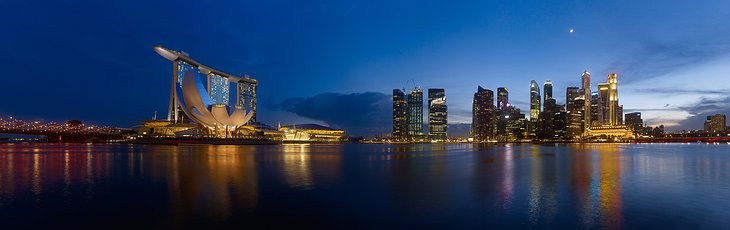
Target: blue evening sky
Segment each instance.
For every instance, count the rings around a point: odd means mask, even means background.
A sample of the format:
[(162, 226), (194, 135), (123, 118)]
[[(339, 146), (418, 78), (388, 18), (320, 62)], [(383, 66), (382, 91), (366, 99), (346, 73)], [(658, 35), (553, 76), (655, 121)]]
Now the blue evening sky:
[(93, 123), (130, 127), (138, 120), (149, 119), (155, 111), (164, 114), (168, 101), (171, 64), (152, 50), (151, 46), (159, 44), (171, 49), (185, 51), (193, 58), (214, 68), (236, 75), (248, 74), (259, 81), (259, 120), (272, 125), (310, 122), (357, 130), (365, 134), (389, 132), (389, 96), (393, 88), (413, 88), (411, 81), (424, 88), (437, 87), (446, 89), (450, 123), (470, 123), (471, 98), (478, 85), (494, 90), (502, 85), (509, 88), (511, 102), (526, 111), (530, 80), (554, 82), (554, 94), (560, 104), (565, 102), (565, 87), (579, 85), (581, 71), (591, 71), (593, 88), (611, 72), (619, 73), (619, 96), (625, 112), (640, 111), (649, 125), (665, 124), (670, 129), (699, 129), (706, 114), (728, 112), (730, 103), (730, 1), (423, 1), (208, 1), (10, 1), (3, 2), (0, 18), (4, 25), (0, 43), (0, 62), (3, 68), (0, 114), (52, 120), (79, 119)]

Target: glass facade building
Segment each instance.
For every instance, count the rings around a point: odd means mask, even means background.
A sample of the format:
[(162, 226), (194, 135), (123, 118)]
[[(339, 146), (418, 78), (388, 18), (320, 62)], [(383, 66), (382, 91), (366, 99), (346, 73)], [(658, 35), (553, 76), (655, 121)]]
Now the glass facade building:
[[(581, 74), (582, 90), (584, 98), (584, 111), (591, 111), (591, 105), (592, 107), (591, 100), (591, 85), (590, 74), (591, 73), (586, 70)], [(590, 127), (592, 123), (592, 119), (591, 113), (590, 113), (585, 112), (584, 115), (583, 121), (584, 125), (584, 131), (587, 131)]]
[(500, 87), (498, 88), (497, 89), (497, 110), (501, 111), (505, 111), (509, 109), (509, 100), (508, 89), (504, 87)]
[(471, 134), (473, 140), (478, 142), (492, 140), (494, 139), (494, 123), (496, 114), (494, 106), (494, 92), (479, 86), (477, 91), (473, 97), (472, 117)]
[(428, 90), (428, 106), (429, 113), (428, 118), (429, 136), (434, 139), (438, 140), (442, 140), (446, 139), (447, 135), (447, 117), (448, 119), (447, 112), (448, 114), (445, 93), (445, 89), (436, 89), (432, 88)]
[(408, 112), (406, 97), (405, 93), (399, 89), (393, 89), (393, 93), (392, 97), (393, 103), (393, 109), (392, 120), (393, 124), (392, 131), (392, 136), (396, 138), (401, 138), (407, 136), (407, 116)]
[(422, 136), (424, 132), (423, 131), (423, 91), (417, 87), (410, 92), (407, 97), (407, 135), (410, 137)]
[[(253, 112), (253, 115), (249, 123), (253, 123), (257, 121), (256, 119), (257, 115), (257, 85), (246, 81), (239, 81), (236, 85), (237, 96), (236, 105), (244, 108)], [(249, 78), (246, 74), (243, 78)]]
[(541, 99), (539, 87), (536, 81), (532, 80), (530, 84), (530, 121), (532, 122), (536, 122), (540, 113), (541, 103)]

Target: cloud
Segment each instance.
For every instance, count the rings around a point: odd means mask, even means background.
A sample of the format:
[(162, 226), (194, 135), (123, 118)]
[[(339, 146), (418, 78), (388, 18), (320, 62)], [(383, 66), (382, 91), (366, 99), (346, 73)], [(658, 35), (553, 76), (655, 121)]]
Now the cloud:
[(622, 61), (617, 61), (611, 64), (604, 72), (618, 72), (623, 75), (622, 82), (631, 82), (664, 76), (669, 73), (701, 63), (713, 60), (718, 57), (727, 54), (730, 50), (730, 41), (724, 38), (730, 35), (730, 31), (726, 30), (718, 30), (705, 33), (695, 33), (690, 36), (670, 41), (648, 41), (638, 44), (639, 48), (618, 57)]
[(702, 129), (704, 121), (706, 120), (706, 116), (717, 114), (721, 114), (730, 115), (730, 97), (726, 97), (714, 98), (703, 98), (698, 102), (692, 105), (678, 107), (682, 110), (688, 112), (691, 116), (686, 119), (679, 122), (678, 128), (688, 130)]
[(391, 108), (392, 104), (390, 96), (382, 93), (372, 92), (344, 94), (338, 93), (324, 93), (309, 97), (298, 97), (286, 99), (279, 104), (278, 109), (293, 113), (299, 116), (321, 121), (334, 128), (343, 129), (352, 135), (359, 136), (357, 135), (371, 136), (388, 133), (390, 132), (392, 127), (391, 120), (392, 113)]
[[(645, 94), (658, 95), (656, 96), (663, 95), (667, 95), (688, 94), (712, 95), (725, 95), (730, 92), (726, 90), (721, 90), (699, 89), (688, 89), (666, 88), (657, 87), (655, 88), (640, 88), (632, 89), (633, 92), (639, 94)], [(663, 107), (669, 107), (669, 104), (667, 104)]]

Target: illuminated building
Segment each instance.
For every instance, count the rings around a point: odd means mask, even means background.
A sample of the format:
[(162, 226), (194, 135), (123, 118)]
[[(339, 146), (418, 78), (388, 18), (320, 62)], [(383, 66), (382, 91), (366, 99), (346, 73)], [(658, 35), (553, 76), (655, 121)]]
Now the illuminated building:
[(547, 80), (544, 84), (543, 89), (544, 93), (543, 94), (543, 111), (547, 110), (546, 109), (544, 101), (553, 98), (553, 86), (551, 81), (549, 80)]
[(392, 120), (393, 120), (392, 136), (397, 138), (401, 138), (406, 136), (407, 132), (407, 106), (406, 97), (403, 91), (399, 89), (393, 89), (393, 116)]
[(620, 139), (628, 139), (634, 137), (634, 133), (631, 128), (623, 125), (604, 125), (600, 126), (592, 126), (587, 134), (587, 136), (595, 138)]
[(313, 124), (301, 124), (297, 125), (281, 126), (278, 130), (283, 132), (283, 141), (310, 142), (332, 142), (345, 141), (347, 138), (344, 131), (330, 128), (321, 125)]
[[(591, 109), (591, 101), (587, 99), (591, 98), (590, 74), (587, 70), (586, 70), (581, 74), (582, 86), (583, 95), (586, 99), (584, 102), (584, 111), (590, 111)], [(587, 113), (584, 113), (584, 128), (586, 131), (590, 128), (591, 122), (591, 114)]]
[[(168, 121), (178, 124), (192, 121), (198, 124), (213, 136), (218, 137), (231, 137), (237, 133), (243, 125), (255, 120), (256, 108), (256, 96), (257, 80), (249, 78), (248, 76), (238, 77), (207, 67), (188, 57), (187, 53), (170, 50), (160, 46), (154, 46), (153, 49), (161, 56), (173, 62), (170, 100), (168, 112)], [(230, 101), (230, 89), (234, 85), (236, 90), (235, 102)]]
[(509, 97), (507, 88), (503, 87), (499, 87), (498, 89), (497, 87), (497, 110), (501, 111), (505, 111), (509, 109)]
[(642, 130), (643, 124), (643, 120), (640, 112), (635, 112), (633, 113), (629, 113), (625, 114), (625, 125), (632, 128), (635, 132), (638, 132)]
[[(572, 139), (569, 134), (569, 115), (570, 114), (565, 111), (558, 111), (553, 113), (553, 139), (565, 140), (566, 139)], [(553, 100), (555, 99), (550, 99)]]
[(610, 117), (609, 112), (610, 114), (609, 105), (609, 97), (610, 85), (607, 83), (600, 83), (597, 85), (598, 91), (598, 114), (596, 122), (591, 126), (610, 125)]
[(618, 123), (616, 124), (624, 124), (623, 115), (624, 114), (623, 111), (623, 105), (619, 105), (617, 108), (617, 112), (616, 117), (618, 117)]
[(617, 75), (613, 73), (608, 75), (607, 82), (598, 84), (597, 117), (597, 122), (593, 122), (592, 126), (610, 125), (614, 126), (623, 124), (623, 107), (619, 105), (618, 99), (617, 82)]
[(578, 87), (567, 87), (566, 92), (566, 109), (567, 111), (571, 111), (579, 109), (579, 107), (583, 107), (583, 104), (576, 104), (575, 100), (580, 96), (579, 89)]
[(504, 141), (520, 141), (525, 139), (528, 135), (528, 128), (527, 130), (528, 122), (526, 118), (524, 113), (523, 115), (517, 107), (511, 106), (509, 110), (508, 115), (504, 116), (504, 119), (506, 119), (506, 127), (507, 135), (502, 137)]
[(474, 95), (473, 100), (472, 119), (471, 134), (474, 141), (480, 142), (494, 139), (494, 135), (493, 122), (495, 118), (494, 99), (494, 92), (479, 86), (477, 91)]
[(513, 106), (510, 106), (507, 110), (497, 111), (498, 117), (495, 119), (497, 120), (496, 139), (499, 141), (521, 141), (528, 137), (529, 133), (528, 128), (528, 121), (525, 115), (521, 113), (520, 109)]
[(609, 92), (608, 96), (609, 105), (608, 103), (609, 111), (609, 121), (611, 125), (620, 125), (621, 123), (622, 112), (619, 106), (618, 96), (617, 81), (617, 74), (612, 73), (608, 75)]
[(582, 122), (584, 110), (584, 104), (585, 98), (580, 93), (578, 87), (568, 87), (566, 91), (566, 107), (568, 123), (568, 131), (567, 135), (572, 139), (576, 139), (580, 137), (583, 132), (583, 127)]
[(600, 109), (599, 106), (599, 93), (597, 92), (592, 92), (589, 101), (591, 106), (590, 109), (590, 113), (587, 114), (590, 115), (592, 123), (590, 123), (584, 124), (587, 126), (586, 130), (592, 126), (598, 126)]
[[(154, 137), (200, 137), (205, 136), (205, 133), (197, 133), (197, 125), (189, 123), (172, 123), (172, 121), (162, 120), (151, 120), (149, 121), (143, 121), (143, 124), (140, 126), (133, 127), (133, 130), (139, 134)], [(189, 133), (194, 132), (196, 133)]]
[(530, 84), (530, 121), (535, 122), (536, 122), (540, 113), (540, 109), (541, 99), (539, 87), (536, 81), (532, 80)]
[(423, 94), (422, 90), (418, 87), (417, 87), (408, 94), (407, 99), (407, 133), (408, 137), (412, 137), (419, 136), (423, 135)]
[(705, 131), (708, 132), (725, 132), (727, 127), (726, 126), (726, 115), (722, 114), (715, 114), (717, 115), (707, 116), (707, 120), (705, 122)]
[(429, 136), (434, 139), (441, 140), (446, 139), (447, 135), (447, 109), (445, 93), (445, 89), (428, 89), (428, 106), (429, 114), (428, 118)]
[(557, 104), (555, 98), (550, 98), (552, 99), (545, 100), (545, 110), (540, 115), (539, 128), (537, 134), (538, 137), (542, 139), (564, 139), (567, 133), (568, 126), (568, 113), (564, 110), (563, 106)]

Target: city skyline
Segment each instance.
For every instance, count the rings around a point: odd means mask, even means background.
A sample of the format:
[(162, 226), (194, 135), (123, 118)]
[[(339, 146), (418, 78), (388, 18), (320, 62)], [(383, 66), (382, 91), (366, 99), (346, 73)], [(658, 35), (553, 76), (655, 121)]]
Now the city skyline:
[[(9, 34), (0, 39), (0, 57), (9, 69), (4, 83), (15, 86), (3, 91), (0, 96), (10, 99), (0, 105), (0, 114), (32, 119), (65, 120), (78, 119), (91, 123), (127, 127), (167, 110), (169, 92), (162, 89), (169, 85), (164, 61), (149, 51), (149, 46), (160, 44), (187, 52), (191, 57), (232, 73), (249, 73), (263, 83), (259, 89), (259, 113), (263, 123), (317, 123), (350, 130), (359, 135), (389, 134), (391, 88), (412, 87), (412, 82), (424, 88), (443, 88), (449, 95), (449, 124), (470, 123), (473, 88), (480, 85), (491, 90), (501, 87), (509, 88), (510, 102), (526, 112), (529, 108), (529, 80), (552, 81), (554, 95), (564, 95), (566, 87), (582, 85), (576, 78), (583, 70), (589, 70), (596, 79), (618, 72), (624, 113), (641, 112), (645, 123), (652, 125), (664, 124), (668, 130), (701, 129), (707, 116), (730, 113), (729, 87), (717, 83), (727, 78), (730, 47), (730, 27), (726, 23), (730, 6), (721, 2), (710, 2), (700, 7), (693, 3), (670, 1), (661, 4), (600, 2), (575, 4), (571, 2), (531, 3), (469, 2), (457, 5), (409, 2), (395, 3), (380, 1), (307, 4), (283, 1), (275, 3), (216, 3), (174, 4), (121, 2), (112, 4), (48, 3), (41, 7), (14, 0), (5, 9), (17, 9), (2, 14), (9, 23)], [(199, 17), (190, 27), (159, 14), (158, 9), (180, 12), (204, 9), (223, 13), (224, 17)], [(344, 119), (335, 113), (343, 110), (349, 118), (359, 114), (367, 118)], [(557, 104), (567, 104), (563, 96), (554, 96)], [(362, 108), (354, 108), (349, 101), (358, 101)], [(80, 65), (84, 65), (83, 71), (69, 71)], [(32, 85), (23, 81), (28, 77), (35, 79)], [(50, 103), (50, 96), (64, 103)], [(34, 18), (29, 23), (16, 18)], [(417, 4), (419, 11), (408, 10)], [(195, 28), (207, 28), (205, 34)], [(316, 113), (299, 108), (313, 108)]]

